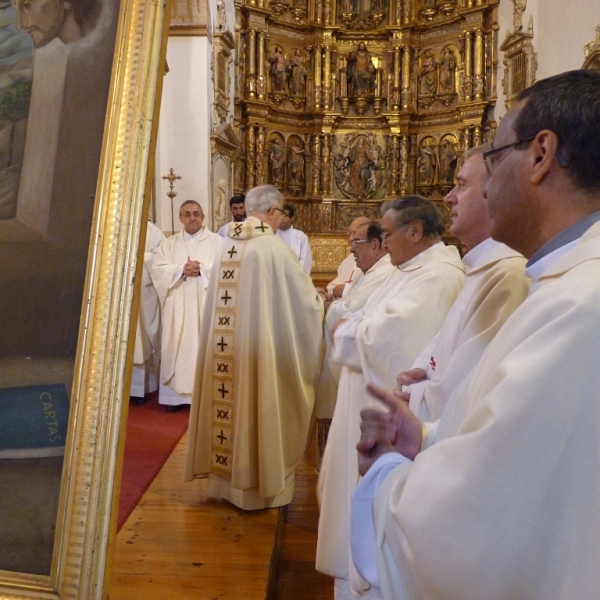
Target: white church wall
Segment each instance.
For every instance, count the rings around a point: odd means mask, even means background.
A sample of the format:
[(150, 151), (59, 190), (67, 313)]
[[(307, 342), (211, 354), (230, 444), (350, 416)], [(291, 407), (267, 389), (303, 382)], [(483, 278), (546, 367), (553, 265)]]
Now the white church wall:
[[(531, 17), (533, 24), (533, 44), (537, 57), (538, 65), (536, 81), (566, 71), (580, 68), (584, 60), (584, 45), (596, 37), (595, 28), (600, 22), (600, 2), (596, 0), (579, 0), (575, 2), (567, 3), (562, 0), (527, 0), (526, 8), (522, 17), (523, 30), (527, 31)], [(513, 31), (513, 3), (509, 0), (501, 0), (499, 6), (499, 46), (505, 40), (507, 35)], [(503, 53), (499, 51), (498, 100), (495, 113), (497, 120), (505, 114), (504, 94), (501, 82), (504, 76)]]
[[(207, 37), (195, 36), (169, 37), (167, 52), (167, 60), (170, 70), (164, 79), (156, 163), (157, 191), (157, 224), (166, 235), (171, 234), (173, 221), (175, 232), (182, 230), (178, 217), (178, 206), (186, 199), (196, 199), (204, 209), (207, 224), (212, 222), (210, 199), (210, 169), (211, 161), (210, 138), (210, 100), (212, 96), (210, 72), (210, 45)], [(161, 178), (169, 173), (170, 167), (182, 178), (176, 181), (174, 191), (178, 192), (173, 202), (173, 220), (171, 217), (171, 202), (168, 196), (169, 182)]]

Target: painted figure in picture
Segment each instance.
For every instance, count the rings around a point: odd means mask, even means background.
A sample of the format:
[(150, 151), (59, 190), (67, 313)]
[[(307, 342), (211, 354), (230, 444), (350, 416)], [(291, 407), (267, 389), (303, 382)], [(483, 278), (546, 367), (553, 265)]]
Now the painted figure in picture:
[(10, 0), (17, 14), (17, 26), (28, 33), (32, 38), (36, 48), (40, 48), (46, 45), (57, 37), (64, 43), (72, 43), (85, 35), (93, 28), (97, 11), (97, 0), (72, 0), (68, 2), (63, 0)]

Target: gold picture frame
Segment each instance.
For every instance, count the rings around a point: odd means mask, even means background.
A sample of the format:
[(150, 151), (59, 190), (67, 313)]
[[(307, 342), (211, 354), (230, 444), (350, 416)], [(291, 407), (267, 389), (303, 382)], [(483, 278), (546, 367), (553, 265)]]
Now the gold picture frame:
[(49, 576), (0, 570), (0, 600), (100, 600), (108, 596), (113, 541), (115, 534), (127, 407), (131, 357), (128, 341), (135, 324), (134, 290), (141, 268), (138, 249), (143, 246), (146, 228), (142, 227), (148, 211), (150, 180), (157, 129), (158, 112), (168, 31), (169, 3), (144, 0), (114, 0), (119, 12), (113, 63), (95, 199), (71, 397), (69, 420), (52, 563)]

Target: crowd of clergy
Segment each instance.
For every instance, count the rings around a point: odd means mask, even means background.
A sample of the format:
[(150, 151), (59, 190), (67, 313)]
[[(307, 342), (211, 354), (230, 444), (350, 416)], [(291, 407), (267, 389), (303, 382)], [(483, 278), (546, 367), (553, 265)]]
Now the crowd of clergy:
[[(292, 226), (294, 212), (274, 186), (260, 186), (247, 192), (245, 207), (218, 237), (202, 228), (202, 211), (195, 202), (182, 205), (180, 217), (185, 230), (163, 242), (149, 232), (146, 250), (154, 255), (143, 284), (157, 289), (163, 322), (160, 398), (166, 404), (192, 403), (185, 479), (208, 478), (208, 493), (249, 511), (291, 503), (295, 469), (315, 428), (318, 442), (317, 472), (320, 509), (316, 569), (335, 578), (335, 599), (436, 600), (596, 600), (600, 587), (600, 370), (596, 366), (600, 343), (600, 72), (572, 71), (539, 81), (521, 93), (500, 122), (494, 141), (465, 151), (455, 185), (444, 199), (451, 215), (450, 232), (463, 250), (443, 242), (445, 227), (440, 209), (430, 200), (412, 194), (381, 205), (379, 220), (357, 217), (347, 230), (351, 251), (326, 289), (313, 287), (308, 242)], [(139, 317), (156, 329), (156, 313)]]

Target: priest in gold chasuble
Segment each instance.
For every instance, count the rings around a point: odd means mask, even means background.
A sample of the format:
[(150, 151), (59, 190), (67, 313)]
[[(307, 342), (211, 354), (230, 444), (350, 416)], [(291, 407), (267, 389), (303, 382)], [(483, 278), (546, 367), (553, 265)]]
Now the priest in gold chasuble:
[(185, 473), (185, 480), (208, 477), (208, 494), (212, 497), (223, 498), (246, 511), (284, 505), (292, 501), (294, 486), (294, 471), (305, 450), (322, 354), (322, 301), (293, 251), (275, 233), (283, 216), (281, 195), (275, 186), (260, 186), (250, 191), (246, 197), (247, 221), (231, 226), (217, 257), (208, 289), (201, 331), (197, 378), (191, 411)]

